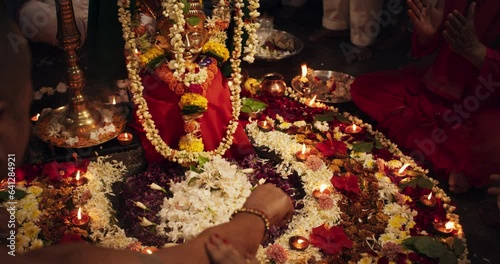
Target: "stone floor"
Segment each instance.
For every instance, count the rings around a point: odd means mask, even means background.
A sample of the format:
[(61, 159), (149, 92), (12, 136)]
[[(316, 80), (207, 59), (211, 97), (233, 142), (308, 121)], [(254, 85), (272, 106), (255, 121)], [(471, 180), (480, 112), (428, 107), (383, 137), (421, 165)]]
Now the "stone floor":
[[(266, 73), (277, 72), (283, 74), (288, 82), (295, 76), (300, 73), (300, 64), (305, 63), (310, 67), (316, 69), (340, 71), (356, 76), (373, 71), (395, 69), (411, 63), (419, 65), (424, 65), (432, 60), (414, 61), (407, 56), (410, 48), (408, 39), (399, 45), (392, 45), (389, 49), (383, 50), (375, 49), (373, 59), (363, 62), (348, 62), (341, 49), (342, 45), (348, 44), (350, 39), (330, 39), (314, 43), (309, 41), (308, 37), (310, 33), (321, 26), (321, 1), (309, 0), (304, 7), (296, 9), (277, 9), (268, 13), (275, 16), (275, 28), (289, 32), (301, 39), (304, 44), (304, 49), (296, 56), (277, 62), (257, 62), (252, 65), (244, 66), (251, 77), (260, 77)], [(457, 210), (466, 234), (469, 250), (469, 259), (474, 263), (500, 263), (500, 252), (497, 240), (500, 236), (500, 229), (490, 228), (479, 218), (478, 209), (485, 204), (492, 204), (493, 200), (482, 188), (463, 195), (451, 195), (457, 206)], [(63, 59), (59, 50), (41, 45), (34, 45), (33, 53), (34, 59), (34, 88), (39, 89), (43, 86), (55, 87), (63, 78)], [(33, 103), (32, 113), (37, 113), (49, 103), (52, 107), (64, 105), (66, 101), (66, 95), (55, 93), (50, 99), (44, 98)], [(336, 105), (343, 111), (348, 111), (357, 115), (366, 120), (366, 116), (351, 103)], [(116, 158), (126, 160), (140, 155), (140, 148), (117, 154)], [(387, 40), (390, 27), (386, 27), (379, 38), (379, 42)], [(31, 149), (42, 143), (33, 138), (31, 142)], [(492, 212), (500, 213), (496, 208), (492, 207)], [(85, 52), (81, 61), (85, 62)], [(446, 189), (445, 183), (442, 188)], [(36, 156), (37, 152), (31, 154)]]

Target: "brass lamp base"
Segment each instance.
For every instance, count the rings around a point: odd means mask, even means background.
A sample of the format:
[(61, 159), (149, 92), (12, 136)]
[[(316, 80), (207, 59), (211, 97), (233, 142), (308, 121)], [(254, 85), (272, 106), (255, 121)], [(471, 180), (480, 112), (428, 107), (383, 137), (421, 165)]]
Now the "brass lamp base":
[[(69, 112), (69, 105), (55, 109), (48, 109), (43, 111), (34, 129), (35, 134), (42, 140), (53, 146), (64, 148), (83, 148), (90, 147), (102, 144), (117, 137), (126, 127), (128, 112), (127, 106), (107, 105), (96, 105), (88, 112)], [(98, 117), (93, 120), (92, 115)]]

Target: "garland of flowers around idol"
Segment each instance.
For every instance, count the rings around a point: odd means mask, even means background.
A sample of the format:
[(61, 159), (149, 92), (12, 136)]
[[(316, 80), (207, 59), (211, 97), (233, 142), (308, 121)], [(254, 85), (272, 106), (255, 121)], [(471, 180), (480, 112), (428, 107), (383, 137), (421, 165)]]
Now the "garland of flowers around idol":
[[(232, 113), (233, 117), (229, 122), (225, 135), (216, 149), (212, 151), (192, 152), (184, 150), (175, 150), (169, 147), (161, 137), (149, 111), (147, 103), (143, 96), (144, 87), (139, 73), (140, 65), (140, 59), (133, 51), (137, 50), (139, 40), (135, 37), (135, 33), (132, 29), (132, 23), (130, 7), (130, 0), (118, 0), (119, 12), (119, 19), (122, 24), (126, 50), (128, 51), (127, 56), (128, 61), (127, 66), (131, 83), (131, 88), (134, 102), (137, 106), (137, 116), (141, 120), (148, 139), (159, 153), (169, 160), (180, 163), (196, 162), (201, 157), (209, 159), (215, 155), (223, 155), (233, 143), (233, 135), (237, 128), (241, 104), (240, 97), (242, 77), (240, 68), (242, 51), (242, 38), (244, 23), (242, 19), (244, 15), (242, 9), (244, 5), (242, 0), (235, 0), (235, 19), (236, 23), (233, 42), (235, 46), (230, 59), (232, 70), (232, 80), (229, 84), (231, 94), (230, 98), (232, 105)], [(183, 33), (183, 26), (179, 26), (184, 21), (184, 17), (181, 11), (184, 4), (172, 0), (167, 0), (162, 2), (165, 14), (176, 18), (176, 24), (171, 32), (172, 44), (176, 51), (173, 65), (178, 67), (177, 73), (174, 77), (179, 78), (184, 71), (184, 65), (182, 56), (183, 46), (181, 36), (179, 33)], [(257, 12), (252, 12), (252, 15), (257, 15)], [(253, 7), (257, 6), (253, 3)]]
[[(297, 161), (295, 155), (300, 150), (302, 145), (297, 142), (294, 137), (277, 130), (263, 133), (255, 121), (248, 124), (246, 128), (249, 135), (254, 141), (256, 146), (264, 146), (279, 156), (283, 161), (276, 167), (286, 176), (293, 170), (301, 177), (306, 195), (303, 200), (304, 208), (297, 211), (292, 220), (286, 233), (276, 240), (275, 244), (259, 249), (258, 258), (263, 264), (271, 261), (275, 263), (284, 263), (288, 261), (292, 263), (304, 263), (311, 258), (322, 259), (322, 255), (318, 247), (309, 247), (304, 251), (298, 251), (290, 250), (289, 240), (292, 236), (309, 234), (314, 227), (326, 224), (330, 226), (338, 224), (340, 220), (340, 212), (338, 206), (324, 208), (321, 201), (312, 198), (312, 191), (331, 179), (332, 173), (320, 159), (321, 164), (312, 166), (306, 162)], [(382, 172), (378, 172), (373, 176), (377, 179), (379, 187), (378, 191), (381, 200), (385, 203), (383, 213), (388, 216), (387, 225), (384, 233), (378, 238), (366, 238), (366, 242), (372, 249), (377, 245), (381, 246), (383, 254), (395, 247), (399, 252), (404, 251), (401, 246), (402, 241), (410, 236), (410, 229), (416, 224), (412, 217), (417, 216), (417, 212), (409, 208), (405, 201), (412, 198), (399, 193), (398, 187)], [(375, 163), (371, 154), (352, 152), (351, 158), (362, 163), (364, 168), (373, 170)], [(274, 120), (268, 119), (268, 122), (273, 122), (276, 127), (285, 130), (293, 126), (300, 127), (305, 126), (304, 121), (297, 121), (292, 124), (286, 122), (278, 115), (275, 120), (281, 120), (280, 124), (274, 123)], [(446, 202), (451, 201), (442, 190), (434, 186), (432, 189), (436, 196)], [(378, 259), (368, 254), (362, 254), (363, 258), (358, 263), (372, 263)], [(444, 203), (444, 208), (448, 210), (448, 219), (458, 222), (458, 216), (452, 214), (453, 209)], [(342, 197), (338, 193), (334, 192), (328, 196), (336, 206)], [(387, 167), (402, 165), (399, 161), (385, 162), (380, 158), (377, 163), (381, 162)], [(316, 121), (313, 125), (319, 129), (327, 129), (329, 125)], [(334, 138), (342, 138), (346, 136), (336, 127), (334, 131)], [(460, 262), (466, 263), (467, 249), (460, 258)], [(458, 236), (465, 242), (460, 225)], [(395, 200), (391, 197), (400, 197)]]

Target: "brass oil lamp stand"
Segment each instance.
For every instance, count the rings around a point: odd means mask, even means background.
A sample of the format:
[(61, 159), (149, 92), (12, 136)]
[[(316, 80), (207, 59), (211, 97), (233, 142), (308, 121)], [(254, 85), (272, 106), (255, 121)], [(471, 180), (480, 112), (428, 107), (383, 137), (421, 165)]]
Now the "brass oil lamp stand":
[[(113, 105), (108, 106), (97, 103), (95, 103), (90, 107), (82, 92), (86, 84), (84, 74), (78, 63), (79, 57), (76, 50), (80, 47), (80, 34), (76, 25), (75, 17), (72, 0), (56, 0), (56, 5), (58, 25), (57, 38), (61, 47), (65, 52), (65, 57), (67, 65), (66, 70), (66, 82), (68, 87), (70, 101), (68, 105), (57, 109), (43, 112), (35, 128), (35, 132), (40, 138), (48, 143), (52, 146), (67, 148), (83, 148), (98, 145), (114, 138), (125, 129), (127, 111), (117, 106)], [(113, 117), (111, 121), (108, 119), (106, 125), (100, 112), (105, 108), (109, 108), (109, 111), (113, 112)], [(104, 128), (110, 124), (114, 126), (114, 132), (112, 128), (106, 133), (102, 132)]]

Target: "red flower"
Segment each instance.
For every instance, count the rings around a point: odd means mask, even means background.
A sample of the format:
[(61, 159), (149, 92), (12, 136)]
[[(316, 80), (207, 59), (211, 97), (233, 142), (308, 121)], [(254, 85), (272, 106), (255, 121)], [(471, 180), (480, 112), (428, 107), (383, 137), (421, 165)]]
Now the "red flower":
[(354, 193), (355, 194), (359, 194), (361, 190), (360, 190), (358, 181), (358, 177), (350, 173), (347, 173), (343, 176), (338, 176), (334, 175), (331, 179), (331, 182), (336, 188), (346, 192)]
[(201, 94), (199, 95), (203, 94), (203, 87), (201, 85), (197, 84), (190, 84), (187, 89), (189, 93)]
[(320, 225), (319, 227), (313, 228), (310, 237), (311, 244), (321, 249), (325, 253), (329, 255), (335, 255), (339, 253), (343, 248), (352, 248), (353, 242), (347, 236), (342, 228), (337, 226), (334, 226), (328, 229), (324, 225)]
[(78, 166), (72, 162), (67, 162), (59, 163), (55, 161), (45, 164), (43, 168), (43, 174), (48, 177), (53, 181), (57, 181), (71, 176), (75, 173), (77, 169), (82, 171), (84, 174), (87, 170), (88, 165), (90, 160), (83, 160), (79, 162)]
[(347, 146), (344, 142), (335, 140), (325, 140), (321, 142), (316, 144), (316, 148), (321, 152), (324, 157), (330, 157), (334, 156), (338, 154), (344, 155), (347, 154)]

